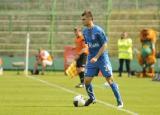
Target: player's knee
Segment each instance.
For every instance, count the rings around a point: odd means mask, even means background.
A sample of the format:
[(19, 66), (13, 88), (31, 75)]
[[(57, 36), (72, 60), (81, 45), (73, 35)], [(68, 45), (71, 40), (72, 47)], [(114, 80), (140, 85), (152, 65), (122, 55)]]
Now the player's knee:
[(110, 84), (114, 83), (113, 82), (113, 78), (111, 77), (106, 77), (106, 81)]
[(85, 77), (84, 81), (85, 85), (87, 85), (91, 83), (92, 79), (93, 78), (87, 77)]

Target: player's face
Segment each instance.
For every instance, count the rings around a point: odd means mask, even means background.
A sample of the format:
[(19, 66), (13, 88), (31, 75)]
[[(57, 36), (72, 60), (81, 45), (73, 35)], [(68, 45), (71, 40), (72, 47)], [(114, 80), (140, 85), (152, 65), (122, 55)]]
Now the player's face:
[(78, 37), (82, 35), (81, 31), (80, 30), (76, 30), (75, 33), (76, 36)]
[(124, 38), (127, 38), (128, 35), (127, 32), (124, 32), (124, 34), (123, 32), (121, 36)]
[(86, 17), (87, 16), (82, 16), (82, 19), (81, 17), (83, 25), (86, 26), (90, 25), (90, 18)]

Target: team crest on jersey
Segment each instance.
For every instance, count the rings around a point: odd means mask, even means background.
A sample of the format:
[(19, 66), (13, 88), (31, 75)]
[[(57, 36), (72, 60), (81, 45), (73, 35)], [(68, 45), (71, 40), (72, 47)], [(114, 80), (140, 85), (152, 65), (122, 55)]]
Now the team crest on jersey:
[(92, 40), (95, 40), (96, 38), (94, 34), (92, 36)]

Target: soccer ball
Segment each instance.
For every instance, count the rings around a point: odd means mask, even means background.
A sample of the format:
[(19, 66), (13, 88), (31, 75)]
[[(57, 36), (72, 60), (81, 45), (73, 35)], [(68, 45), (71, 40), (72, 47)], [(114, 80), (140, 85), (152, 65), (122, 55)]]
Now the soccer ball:
[(75, 107), (79, 107), (84, 106), (85, 102), (85, 100), (83, 96), (82, 95), (78, 95), (74, 97), (73, 103)]

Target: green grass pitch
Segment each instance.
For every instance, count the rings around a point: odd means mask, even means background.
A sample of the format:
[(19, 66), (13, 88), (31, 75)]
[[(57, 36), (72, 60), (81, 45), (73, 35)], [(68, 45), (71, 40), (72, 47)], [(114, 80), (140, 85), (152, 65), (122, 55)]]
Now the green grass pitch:
[[(87, 95), (84, 88), (77, 89), (73, 87), (79, 82), (78, 77), (71, 79), (69, 77), (65, 76), (63, 72), (49, 72), (42, 76), (25, 77), (22, 72), (18, 75), (14, 72), (4, 72), (4, 76), (0, 76), (0, 115), (128, 115), (132, 114), (137, 113), (141, 115), (156, 115), (160, 114), (160, 82), (154, 82), (150, 80), (152, 79), (146, 78), (135, 78), (137, 77), (128, 78), (124, 73), (123, 77), (119, 78), (115, 72), (114, 78), (119, 85), (122, 96), (124, 102), (124, 106), (123, 110), (119, 110), (115, 108), (116, 102), (112, 92), (110, 88), (106, 88), (104, 85), (105, 81), (103, 77), (95, 77), (93, 84), (96, 96), (98, 100), (102, 101), (102, 103), (98, 102), (88, 107), (77, 107), (77, 108), (73, 106), (73, 97), (76, 96), (75, 92), (78, 92), (80, 94)], [(111, 106), (106, 105), (110, 104)]]

